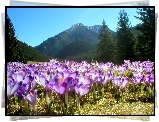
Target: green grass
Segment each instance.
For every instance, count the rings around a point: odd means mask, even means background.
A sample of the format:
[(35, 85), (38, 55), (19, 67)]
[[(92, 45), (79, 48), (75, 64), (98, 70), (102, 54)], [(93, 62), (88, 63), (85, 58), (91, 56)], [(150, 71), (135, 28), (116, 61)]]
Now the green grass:
[[(93, 105), (89, 104), (85, 104), (81, 110), (80, 109), (80, 114), (83, 115), (153, 115), (154, 113), (154, 104), (150, 103), (136, 102), (130, 103), (126, 102), (122, 102), (118, 104), (116, 103), (115, 102), (113, 99), (108, 99), (104, 98), (102, 99), (97, 103)], [(78, 112), (76, 114), (75, 112), (75, 116), (77, 114), (78, 116)]]
[(27, 64), (32, 64), (41, 63), (43, 62), (39, 62), (31, 61), (27, 61)]
[[(74, 103), (74, 97), (69, 96), (70, 100), (68, 107), (68, 111), (67, 115), (153, 115), (154, 113), (154, 106), (155, 106), (153, 102), (146, 102), (141, 99), (137, 101), (130, 101), (134, 96), (129, 94), (129, 96), (126, 94), (123, 95), (123, 99), (121, 102), (117, 103), (117, 102), (113, 95), (107, 92), (106, 92), (103, 97), (99, 96), (96, 97), (96, 100), (94, 100), (90, 92), (89, 97), (86, 94), (82, 99), (80, 108), (79, 110), (77, 106), (76, 108), (76, 103)], [(45, 99), (43, 100), (41, 100), (41, 95), (37, 95), (40, 97), (38, 97), (36, 106), (37, 108), (37, 114), (40, 115), (62, 115), (61, 107), (60, 102), (56, 94), (54, 94), (55, 98), (54, 107), (52, 105), (50, 111), (48, 111), (47, 105)], [(32, 106), (30, 105), (29, 109), (28, 106), (24, 103), (27, 103), (23, 100), (22, 99), (20, 103), (19, 101), (19, 105), (15, 105), (14, 100), (15, 102), (14, 98), (12, 98), (7, 110), (9, 115), (14, 115), (18, 114), (19, 116), (20, 106), (22, 106), (21, 114), (24, 115), (33, 115)], [(72, 103), (73, 107), (72, 109), (71, 105)], [(139, 96), (141, 95), (136, 95)]]

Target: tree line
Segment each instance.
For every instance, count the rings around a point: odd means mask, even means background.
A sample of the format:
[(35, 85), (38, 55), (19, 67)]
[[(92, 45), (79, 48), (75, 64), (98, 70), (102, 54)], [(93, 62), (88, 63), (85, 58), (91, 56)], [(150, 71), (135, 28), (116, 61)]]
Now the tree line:
[(118, 64), (124, 63), (122, 62), (125, 60), (138, 61), (142, 61), (149, 60), (154, 62), (155, 60), (155, 12), (154, 8), (145, 8), (139, 9), (138, 7), (137, 12), (139, 16), (134, 16), (135, 18), (140, 20), (142, 24), (138, 24), (136, 27), (137, 32), (138, 31), (137, 35), (133, 33), (129, 19), (128, 15), (124, 9), (120, 11), (118, 19), (116, 36), (115, 41), (112, 38), (112, 37), (104, 20), (103, 19), (102, 26), (102, 27), (100, 31), (99, 39), (100, 41), (97, 46), (97, 59), (98, 61), (107, 62), (114, 62)]

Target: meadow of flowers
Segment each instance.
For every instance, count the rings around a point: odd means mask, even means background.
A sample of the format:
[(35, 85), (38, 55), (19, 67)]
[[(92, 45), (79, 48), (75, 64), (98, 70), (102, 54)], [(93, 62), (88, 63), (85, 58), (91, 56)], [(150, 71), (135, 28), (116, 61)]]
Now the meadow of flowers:
[[(112, 115), (126, 115), (145, 114), (154, 115), (154, 63), (149, 61), (139, 62), (141, 61), (131, 62), (125, 59), (123, 64), (119, 66), (116, 65), (111, 62), (105, 63), (100, 63), (96, 62), (88, 63), (85, 61), (79, 62), (69, 61), (65, 61), (61, 62), (56, 59), (53, 59), (48, 62), (45, 62), (33, 64), (24, 64), (20, 62), (11, 62), (7, 64), (7, 114), (10, 115), (85, 115), (89, 114), (91, 115), (95, 114)], [(124, 107), (125, 103), (127, 106), (127, 112)], [(135, 105), (136, 109), (132, 111), (132, 109)], [(142, 102), (143, 108), (141, 108), (140, 103)], [(152, 108), (146, 108), (146, 106), (151, 107)]]

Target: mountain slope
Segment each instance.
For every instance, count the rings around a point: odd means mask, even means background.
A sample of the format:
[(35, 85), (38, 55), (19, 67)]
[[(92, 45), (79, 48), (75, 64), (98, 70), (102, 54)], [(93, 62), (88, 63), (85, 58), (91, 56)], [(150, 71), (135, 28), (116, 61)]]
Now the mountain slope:
[(93, 60), (91, 59), (96, 60), (97, 60), (97, 55), (96, 48), (95, 48), (91, 50), (83, 53), (78, 54), (74, 56), (69, 56), (64, 59), (69, 60), (79, 61), (79, 62), (83, 60), (87, 60), (85, 61), (90, 62)]
[(27, 62), (28, 61), (38, 61), (39, 62), (43, 61), (47, 61), (53, 57), (48, 56), (44, 54), (43, 54), (37, 50), (35, 49), (31, 46), (27, 45), (27, 44), (22, 42), (18, 40), (19, 43), (22, 48), (23, 52), (24, 52), (24, 56)]
[(89, 42), (83, 41), (76, 41), (78, 42), (74, 42), (69, 44), (60, 50), (56, 56), (56, 58), (64, 59), (68, 57), (75, 56), (79, 54), (81, 54), (87, 52), (88, 52), (95, 49), (95, 45)]
[(73, 25), (70, 29), (69, 27), (69, 29), (64, 31), (53, 37), (49, 38), (45, 41), (39, 45), (34, 48), (36, 49), (42, 53), (46, 54), (50, 56), (56, 56), (59, 51), (64, 47), (71, 43), (79, 41), (83, 41), (92, 43), (93, 44), (97, 44), (99, 40), (98, 41), (98, 36), (99, 34), (90, 29), (89, 29), (85, 26), (78, 24)]

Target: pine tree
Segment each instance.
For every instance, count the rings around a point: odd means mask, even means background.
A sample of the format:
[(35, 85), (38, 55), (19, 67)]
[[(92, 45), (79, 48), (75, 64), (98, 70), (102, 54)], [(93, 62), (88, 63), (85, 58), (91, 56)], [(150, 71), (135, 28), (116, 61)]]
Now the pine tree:
[(116, 64), (120, 63), (118, 56), (118, 40), (117, 39), (113, 41), (115, 42), (113, 44), (114, 50), (114, 63)]
[(16, 62), (20, 61), (20, 62), (24, 61), (25, 63), (23, 53), (21, 49), (20, 45), (16, 37), (15, 36), (15, 30), (13, 25), (8, 15), (7, 14), (6, 23), (6, 37), (5, 41), (6, 47), (6, 61), (9, 62)]
[(114, 57), (113, 46), (113, 40), (111, 36), (111, 33), (110, 33), (108, 28), (104, 20), (103, 19), (102, 26), (100, 31), (99, 40), (100, 40), (97, 46), (98, 61), (106, 62), (110, 62), (113, 61)]
[(140, 9), (136, 9), (138, 10), (137, 12), (139, 16), (140, 17), (135, 16), (135, 18), (139, 19), (142, 23), (137, 26), (136, 29), (142, 33), (138, 36), (137, 40), (136, 49), (136, 56), (141, 58), (141, 60), (148, 60), (148, 59), (152, 61), (156, 60), (155, 59), (155, 12), (154, 8), (144, 8)]
[(129, 19), (127, 13), (126, 14), (125, 10), (121, 10), (119, 14), (118, 20), (119, 20), (117, 24), (117, 32), (116, 36), (117, 42), (117, 55), (119, 63), (122, 63), (124, 59), (125, 60), (133, 60), (134, 55), (133, 50), (133, 33), (131, 31)]

